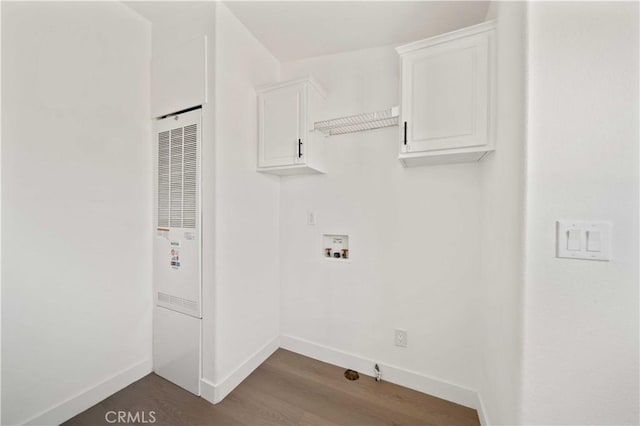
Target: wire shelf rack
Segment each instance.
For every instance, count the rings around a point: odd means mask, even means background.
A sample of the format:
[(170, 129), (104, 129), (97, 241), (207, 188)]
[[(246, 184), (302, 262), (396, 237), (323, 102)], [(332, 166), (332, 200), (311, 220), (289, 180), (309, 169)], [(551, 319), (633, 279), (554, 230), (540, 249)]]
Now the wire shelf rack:
[(326, 136), (330, 136), (364, 131), (387, 127), (397, 126), (399, 118), (399, 107), (393, 107), (380, 111), (368, 113), (322, 121), (314, 123), (314, 130), (321, 132)]

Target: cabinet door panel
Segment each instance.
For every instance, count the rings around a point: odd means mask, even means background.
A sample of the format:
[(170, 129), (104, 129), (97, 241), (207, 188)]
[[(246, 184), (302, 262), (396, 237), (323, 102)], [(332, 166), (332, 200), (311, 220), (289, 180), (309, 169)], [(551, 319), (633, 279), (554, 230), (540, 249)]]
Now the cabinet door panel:
[(260, 117), (259, 167), (263, 167), (291, 165), (298, 163), (298, 141), (301, 137), (301, 123), (303, 99), (303, 91), (298, 87), (292, 87), (283, 90), (262, 94), (260, 101), (261, 112)]
[(431, 47), (403, 58), (402, 99), (403, 120), (407, 122), (407, 145), (402, 147), (405, 152), (412, 152), (469, 147), (487, 144), (488, 72), (487, 56), (488, 42), (485, 34), (448, 43)]

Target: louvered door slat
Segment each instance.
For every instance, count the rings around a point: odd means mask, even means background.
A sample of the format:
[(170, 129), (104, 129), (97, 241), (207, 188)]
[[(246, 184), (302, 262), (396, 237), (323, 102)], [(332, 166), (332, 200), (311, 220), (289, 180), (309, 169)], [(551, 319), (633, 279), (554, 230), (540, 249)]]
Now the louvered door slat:
[(195, 228), (196, 224), (197, 195), (196, 191), (197, 167), (197, 125), (193, 124), (185, 127), (184, 131), (183, 168), (184, 172), (183, 189), (183, 227), (188, 228)]
[(182, 205), (183, 183), (183, 128), (171, 129), (171, 183), (170, 185), (171, 189), (170, 227), (182, 228)]
[(171, 129), (158, 134), (158, 164), (157, 223), (158, 227), (185, 228), (196, 228), (197, 222), (197, 181), (198, 167), (197, 154), (198, 148), (197, 144), (198, 124), (192, 124), (187, 126)]
[(165, 131), (158, 134), (158, 195), (157, 218), (157, 227), (169, 227), (170, 191), (170, 144), (170, 131)]

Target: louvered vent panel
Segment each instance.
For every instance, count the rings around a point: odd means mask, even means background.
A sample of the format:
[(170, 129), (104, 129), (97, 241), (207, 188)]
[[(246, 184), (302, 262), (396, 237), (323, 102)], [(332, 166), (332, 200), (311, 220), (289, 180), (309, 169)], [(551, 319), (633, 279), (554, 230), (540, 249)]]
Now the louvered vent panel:
[(198, 124), (193, 124), (180, 128), (176, 128), (169, 131), (158, 133), (158, 200), (157, 221), (158, 227), (196, 228), (197, 222), (197, 142)]
[(160, 132), (158, 136), (158, 175), (157, 224), (158, 227), (169, 227), (170, 193), (170, 131)]
[(188, 126), (184, 127), (184, 138), (183, 161), (184, 167), (183, 196), (183, 228), (196, 228), (197, 196), (196, 188), (197, 170), (197, 125), (193, 124)]
[(170, 202), (170, 227), (182, 228), (182, 212), (183, 190), (183, 128), (171, 129), (171, 141), (170, 190), (171, 201)]
[(198, 307), (197, 302), (192, 300), (186, 299), (160, 292), (158, 292), (158, 301), (170, 305), (177, 306), (185, 308), (193, 311), (197, 311)]

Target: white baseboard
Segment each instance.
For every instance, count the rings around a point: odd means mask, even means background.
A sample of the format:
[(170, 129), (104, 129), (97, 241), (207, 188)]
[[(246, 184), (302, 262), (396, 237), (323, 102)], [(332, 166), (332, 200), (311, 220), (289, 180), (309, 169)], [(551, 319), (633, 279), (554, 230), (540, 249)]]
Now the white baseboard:
[(478, 392), (477, 395), (477, 408), (476, 408), (481, 426), (489, 426), (490, 424), (488, 416), (480, 392)]
[[(350, 368), (372, 377), (375, 361), (353, 354), (288, 335), (282, 335), (273, 339), (248, 358), (223, 380), (216, 384), (206, 379), (201, 378), (201, 397), (214, 404), (220, 402), (247, 377), (280, 347), (315, 359), (345, 368)], [(152, 362), (150, 359), (138, 363), (63, 401), (20, 423), (26, 425), (47, 425), (60, 424), (91, 407), (127, 386), (152, 372)], [(482, 426), (489, 426), (490, 422), (480, 394), (468, 388), (378, 361), (384, 380), (478, 410), (479, 421)]]
[[(478, 401), (477, 391), (442, 380), (430, 377), (423, 374), (380, 362), (377, 362), (382, 373), (383, 380), (409, 388), (450, 401), (474, 409), (478, 408)], [(328, 363), (344, 368), (349, 368), (357, 371), (361, 374), (373, 376), (375, 361), (353, 354), (288, 335), (282, 335), (280, 341), (282, 348)]]
[(150, 359), (138, 363), (118, 373), (95, 385), (86, 389), (71, 397), (49, 408), (25, 421), (20, 423), (26, 425), (58, 425), (91, 407), (127, 386), (152, 372), (152, 362)]
[(280, 347), (280, 337), (277, 336), (248, 358), (243, 362), (231, 373), (218, 383), (213, 383), (205, 378), (201, 379), (201, 396), (208, 401), (214, 404), (220, 402), (248, 376)]
[(200, 378), (200, 396), (204, 399), (213, 404), (221, 401), (216, 401), (216, 392), (215, 394), (216, 385), (212, 382), (204, 378)]
[[(235, 370), (217, 384), (203, 378), (201, 380), (201, 397), (214, 404), (220, 402), (247, 377), (280, 347), (315, 359), (345, 368), (350, 368), (366, 375), (373, 376), (373, 368), (375, 361), (353, 354), (288, 335), (282, 335), (273, 339), (239, 365)], [(19, 424), (27, 425), (46, 425), (59, 424), (82, 412), (134, 382), (152, 372), (152, 360), (145, 360), (118, 373), (98, 384), (86, 389)], [(490, 424), (481, 396), (475, 391), (468, 388), (378, 361), (384, 380), (478, 410), (481, 425), (486, 426)]]

